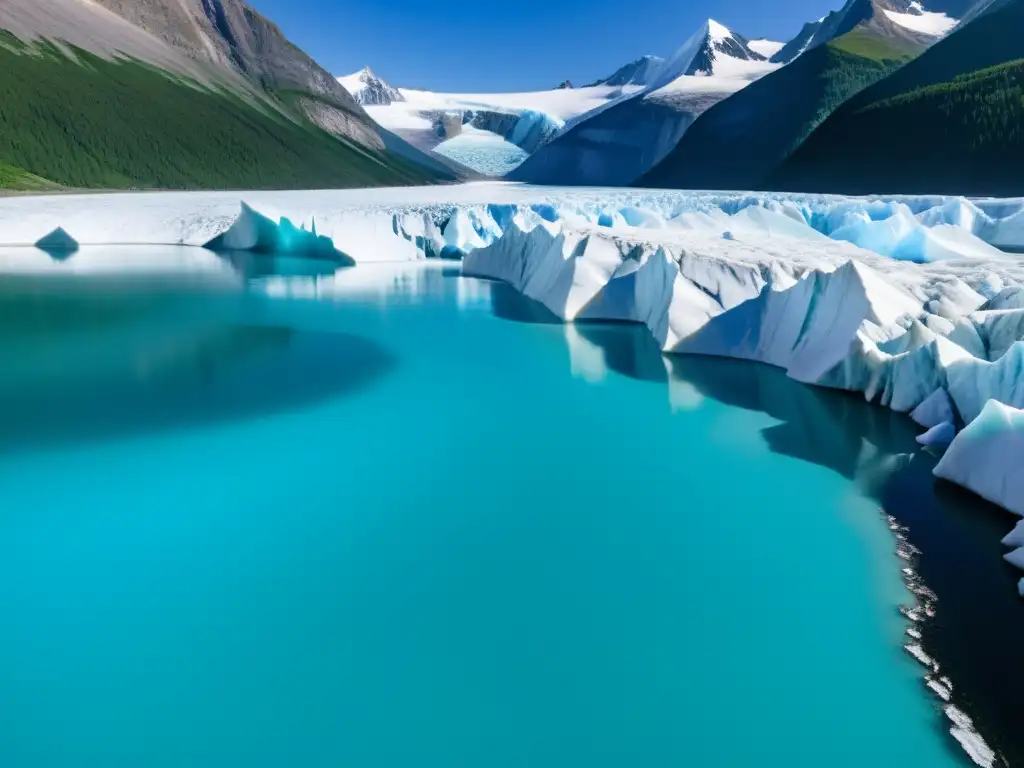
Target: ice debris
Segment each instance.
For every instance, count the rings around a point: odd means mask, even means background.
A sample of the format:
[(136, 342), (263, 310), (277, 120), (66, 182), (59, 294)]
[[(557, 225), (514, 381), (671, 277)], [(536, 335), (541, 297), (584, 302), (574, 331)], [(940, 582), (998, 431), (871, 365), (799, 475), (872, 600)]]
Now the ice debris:
[(933, 427), (925, 433), (917, 437), (917, 442), (923, 446), (935, 448), (944, 448), (952, 443), (956, 435), (956, 429), (952, 422), (947, 421)]

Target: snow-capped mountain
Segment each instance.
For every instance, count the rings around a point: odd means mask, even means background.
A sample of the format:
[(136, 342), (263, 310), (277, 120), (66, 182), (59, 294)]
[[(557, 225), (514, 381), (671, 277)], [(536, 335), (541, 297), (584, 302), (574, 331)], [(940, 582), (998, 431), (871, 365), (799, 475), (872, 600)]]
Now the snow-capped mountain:
[(348, 76), (337, 77), (338, 82), (349, 92), (358, 103), (364, 106), (386, 106), (396, 102), (402, 102), (406, 100), (399, 90), (375, 74), (368, 66), (361, 70)]
[[(668, 62), (653, 67), (650, 56), (623, 68), (605, 83), (627, 80), (643, 82), (648, 86), (638, 93), (628, 94), (586, 115), (547, 145), (541, 148), (507, 176), (513, 180), (541, 184), (586, 184), (608, 186), (629, 184), (656, 165), (671, 151), (698, 116), (719, 102), (778, 67), (768, 61), (767, 54), (782, 49), (782, 44), (764, 40), (752, 43), (710, 19), (690, 38)], [(646, 67), (643, 78), (639, 76), (640, 64)]]
[(765, 63), (769, 58), (751, 48), (747, 39), (734, 33), (720, 23), (709, 19), (674, 55), (658, 73), (651, 87), (655, 89), (665, 86), (683, 76), (714, 75), (730, 75), (752, 63)]
[(665, 59), (656, 56), (646, 55), (620, 68), (608, 78), (598, 81), (593, 85), (622, 86), (632, 85), (645, 86), (650, 85), (655, 77), (665, 65)]
[[(800, 34), (776, 54), (771, 61), (785, 66), (704, 113), (678, 142), (677, 147), (637, 183), (674, 188), (759, 188), (771, 173), (821, 122), (848, 98), (894, 71), (904, 62), (918, 56), (952, 28), (971, 0), (848, 0), (841, 9), (803, 27)], [(818, 85), (825, 82), (833, 84), (825, 90)]]

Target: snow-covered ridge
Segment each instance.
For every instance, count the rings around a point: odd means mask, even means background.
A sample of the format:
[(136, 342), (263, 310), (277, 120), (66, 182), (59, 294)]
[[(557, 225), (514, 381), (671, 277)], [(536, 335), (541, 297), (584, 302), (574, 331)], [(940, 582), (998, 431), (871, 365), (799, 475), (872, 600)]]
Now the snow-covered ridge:
[(748, 41), (749, 48), (767, 59), (769, 59), (778, 53), (785, 45), (785, 43), (761, 38)]

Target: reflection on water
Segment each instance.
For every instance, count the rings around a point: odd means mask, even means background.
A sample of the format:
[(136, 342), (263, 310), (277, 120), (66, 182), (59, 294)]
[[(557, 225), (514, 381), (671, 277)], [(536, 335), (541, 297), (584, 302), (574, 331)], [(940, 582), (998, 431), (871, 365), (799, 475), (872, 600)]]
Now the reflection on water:
[[(698, 356), (662, 356), (643, 326), (581, 324), (565, 328), (573, 374), (595, 384), (614, 373), (664, 386), (673, 409), (698, 407), (705, 397), (770, 416), (779, 422), (762, 430), (761, 437), (774, 452), (828, 468), (854, 482), (862, 494), (877, 501), (883, 510), (909, 529), (908, 540), (922, 552), (916, 569), (923, 582), (938, 595), (938, 614), (922, 627), (926, 649), (942, 663), (942, 674), (950, 676), (956, 686), (954, 702), (967, 710), (985, 739), (1009, 765), (1024, 765), (1024, 729), (1019, 728), (1020, 691), (1024, 689), (1024, 665), (1020, 661), (1019, 639), (1024, 636), (1024, 614), (1014, 588), (1020, 574), (1003, 560), (1000, 540), (1014, 520), (1009, 513), (953, 485), (935, 481), (932, 471), (937, 459), (920, 449), (915, 440), (919, 428), (908, 418), (865, 402), (861, 396), (795, 383), (779, 369), (744, 361)], [(505, 305), (501, 317), (529, 316), (522, 307), (511, 313)]]
[(178, 280), (162, 281), (157, 278), (132, 282), (130, 291), (120, 282), (98, 277), (73, 282), (24, 277), (0, 287), (0, 354), (18, 364), (0, 366), (0, 452), (72, 441), (84, 441), (227, 420), (240, 420), (336, 397), (365, 386), (388, 371), (396, 361), (382, 346), (354, 334), (310, 331), (267, 323), (258, 303), (249, 302), (245, 293), (183, 292)]

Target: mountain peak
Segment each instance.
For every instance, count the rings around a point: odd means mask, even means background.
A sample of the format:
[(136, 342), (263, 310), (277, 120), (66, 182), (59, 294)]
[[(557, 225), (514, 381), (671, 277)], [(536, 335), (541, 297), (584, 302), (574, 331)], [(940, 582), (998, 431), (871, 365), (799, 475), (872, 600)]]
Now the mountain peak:
[(709, 35), (713, 40), (717, 41), (732, 37), (732, 32), (726, 27), (713, 19), (709, 18), (705, 23), (705, 27), (707, 30)]
[(720, 23), (709, 18), (700, 28), (676, 53), (665, 67), (659, 72), (652, 89), (661, 88), (682, 76), (707, 76), (719, 74), (715, 66), (733, 62), (767, 62), (768, 58), (750, 47), (747, 39), (733, 32)]
[(364, 106), (385, 106), (395, 102), (402, 102), (406, 100), (399, 90), (375, 74), (370, 67), (366, 67), (350, 75), (338, 77), (338, 81), (354, 98), (358, 103)]

